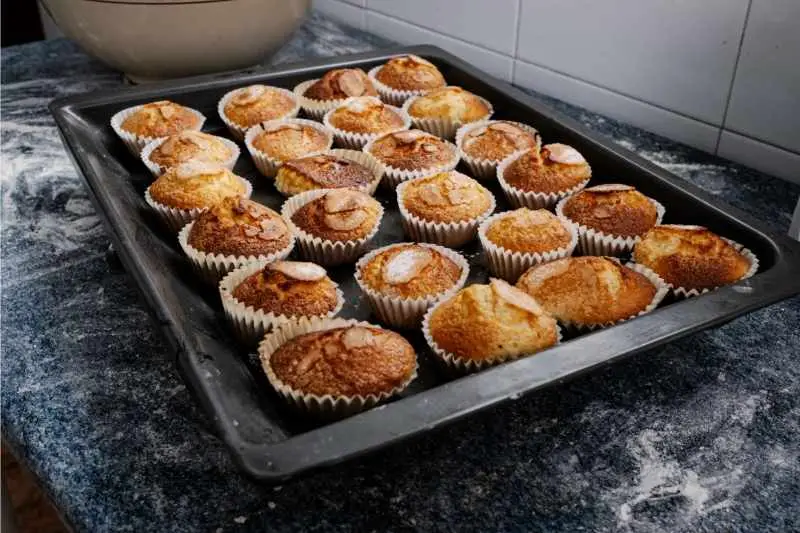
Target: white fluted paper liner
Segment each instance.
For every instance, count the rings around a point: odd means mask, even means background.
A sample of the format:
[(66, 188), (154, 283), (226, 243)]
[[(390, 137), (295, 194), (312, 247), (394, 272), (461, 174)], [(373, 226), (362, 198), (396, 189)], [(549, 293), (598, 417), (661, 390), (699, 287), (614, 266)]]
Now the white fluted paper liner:
[(407, 210), (402, 199), (405, 188), (410, 181), (406, 181), (399, 184), (397, 188), (397, 202), (401, 217), (403, 227), (405, 232), (412, 240), (420, 242), (428, 242), (449, 247), (459, 247), (475, 238), (479, 225), (495, 211), (496, 203), (493, 195), (489, 193), (491, 200), (489, 208), (478, 217), (465, 221), (448, 223), (427, 221), (412, 214)]
[(216, 285), (229, 273), (244, 264), (254, 262), (265, 264), (284, 259), (291, 253), (295, 244), (295, 237), (291, 234), (289, 244), (282, 249), (268, 255), (248, 256), (238, 256), (207, 253), (197, 249), (188, 243), (188, 239), (195, 222), (193, 221), (182, 228), (178, 235), (179, 244), (198, 276), (206, 282)]
[[(387, 133), (410, 129), (411, 119), (405, 111), (400, 108), (388, 105), (386, 106), (396, 113), (403, 121), (403, 126), (378, 133), (359, 133), (342, 130), (332, 125), (330, 121), (331, 115), (340, 107), (348, 104), (352, 98), (366, 98), (364, 97), (351, 97), (346, 100), (339, 106), (328, 111), (323, 118), (323, 124), (328, 128), (333, 131), (336, 146), (343, 148), (355, 150), (362, 150), (365, 145), (370, 141)], [(377, 101), (381, 101), (376, 97), (365, 97), (368, 98), (373, 98)]]
[(498, 166), (502, 160), (495, 160), (478, 158), (468, 155), (462, 148), (464, 138), (469, 132), (481, 127), (488, 126), (494, 123), (503, 122), (512, 124), (533, 135), (536, 140), (536, 149), (541, 149), (541, 137), (538, 131), (533, 127), (523, 123), (513, 121), (501, 120), (484, 120), (482, 121), (469, 123), (462, 126), (457, 130), (455, 138), (455, 143), (459, 150), (459, 154), (461, 159), (468, 167), (472, 176), (481, 180), (488, 180), (496, 177)]
[[(384, 171), (384, 165), (371, 155), (361, 151), (345, 149), (329, 149), (321, 152), (315, 155), (331, 155), (352, 161), (360, 164), (366, 167), (373, 173), (374, 179), (363, 187), (355, 189), (373, 196), (381, 181)], [(291, 189), (277, 176), (274, 183), (277, 190), (287, 198), (306, 191), (295, 191)]]
[(422, 333), (429, 347), (440, 362), (450, 371), (460, 375), (477, 372), (485, 369), (489, 367), (525, 357), (534, 357), (538, 354), (561, 343), (562, 337), (561, 329), (557, 323), (556, 328), (557, 338), (555, 343), (551, 346), (533, 354), (512, 356), (508, 355), (491, 359), (477, 360), (462, 358), (443, 349), (436, 343), (432, 336), (430, 329), (430, 320), (436, 309), (444, 303), (450, 300), (455, 294), (454, 293), (445, 298), (442, 298), (429, 308), (425, 314), (422, 321)]
[(377, 74), (383, 66), (382, 64), (371, 69), (368, 73), (368, 77), (372, 82), (379, 94), (381, 98), (385, 103), (396, 106), (402, 106), (405, 101), (411, 97), (421, 95), (429, 90), (405, 90), (395, 89), (383, 83), (377, 79)]
[[(155, 162), (150, 159), (151, 154), (169, 138), (167, 137), (154, 140), (148, 143), (142, 150), (140, 156), (142, 161), (156, 179), (166, 171), (168, 167), (164, 167)], [(228, 139), (221, 137), (215, 137), (224, 144), (231, 154), (229, 158), (224, 161), (217, 163), (232, 171), (237, 161), (240, 154), (240, 149), (236, 143)], [(196, 157), (188, 160), (202, 159), (202, 157)]]
[(441, 293), (418, 298), (405, 298), (392, 296), (381, 293), (371, 288), (363, 279), (361, 273), (366, 264), (379, 254), (391, 249), (408, 245), (414, 243), (397, 243), (377, 249), (362, 257), (356, 265), (354, 275), (355, 280), (366, 297), (368, 302), (380, 321), (392, 327), (407, 329), (419, 327), (421, 321), (428, 308), (440, 299), (446, 297), (462, 288), (466, 282), (469, 272), (469, 264), (462, 255), (450, 249), (430, 243), (417, 243), (418, 245), (434, 250), (455, 263), (461, 270), (461, 275), (452, 287)]
[[(433, 134), (441, 138), (452, 141), (454, 140), (458, 129), (466, 124), (471, 124), (471, 122), (465, 122), (448, 119), (414, 117), (409, 112), (409, 108), (419, 96), (414, 96), (405, 101), (402, 107), (403, 111), (409, 115), (413, 127)], [(488, 120), (492, 115), (494, 111), (492, 104), (487, 100), (479, 97), (486, 105), (489, 111), (486, 115), (474, 122), (480, 122)]]
[[(154, 137), (140, 136), (122, 129), (122, 125), (126, 119), (134, 113), (141, 109), (144, 105), (139, 105), (124, 109), (114, 114), (110, 120), (110, 124), (113, 130), (116, 134), (125, 144), (128, 149), (134, 156), (139, 157), (141, 152), (149, 142), (163, 138), (159, 137)], [(197, 126), (191, 129), (196, 131), (200, 131), (205, 123), (206, 117), (200, 112), (190, 108), (187, 108), (200, 119)]]
[(301, 108), (306, 116), (318, 122), (322, 122), (324, 115), (329, 111), (339, 106), (345, 102), (346, 98), (327, 100), (318, 100), (305, 96), (305, 92), (315, 83), (320, 79), (311, 79), (303, 82), (294, 87), (293, 91), (300, 103)]
[[(451, 147), (454, 155), (452, 159), (444, 164), (417, 170), (408, 170), (396, 168), (384, 163), (384, 173), (382, 183), (392, 189), (396, 188), (400, 183), (416, 178), (454, 170), (458, 164), (459, 160), (459, 153), (455, 145), (448, 141), (444, 141)], [(368, 142), (363, 149), (364, 152), (374, 156), (371, 151), (372, 147), (377, 140), (388, 134), (384, 134)]]
[[(147, 203), (157, 214), (171, 231), (177, 233), (187, 224), (193, 220), (201, 213), (207, 209), (206, 207), (202, 208), (184, 209), (174, 208), (158, 202), (151, 197), (150, 192), (150, 186), (145, 192), (145, 199)], [(252, 193), (252, 186), (248, 180), (240, 178), (244, 184), (246, 189), (243, 196), (249, 199)]]
[(578, 241), (577, 229), (572, 225), (562, 222), (563, 226), (569, 231), (571, 236), (569, 245), (541, 253), (526, 253), (512, 251), (495, 244), (487, 237), (486, 232), (493, 222), (503, 217), (511, 215), (513, 211), (495, 214), (482, 221), (478, 229), (478, 237), (485, 255), (490, 272), (494, 275), (514, 284), (524, 271), (535, 265), (549, 262), (567, 257), (573, 253)]
[[(641, 236), (629, 237), (610, 235), (577, 223), (568, 218), (563, 212), (563, 208), (569, 197), (561, 199), (557, 204), (555, 211), (557, 216), (568, 223), (574, 225), (578, 232), (578, 241), (577, 250), (580, 255), (601, 256), (620, 256), (630, 253), (637, 242), (641, 241)], [(657, 212), (656, 225), (660, 225), (666, 210), (664, 206), (655, 200), (648, 197), (656, 208)]]
[(590, 180), (588, 179), (571, 188), (562, 191), (550, 193), (526, 191), (515, 187), (509, 184), (505, 179), (504, 174), (509, 165), (528, 151), (526, 150), (520, 150), (510, 155), (499, 163), (496, 170), (497, 179), (506, 198), (510, 204), (516, 208), (525, 207), (533, 209), (545, 208), (546, 209), (551, 209), (562, 199), (572, 195), (578, 192), (586, 187)]
[[(254, 125), (243, 126), (234, 122), (228, 118), (224, 111), (225, 108), (236, 92), (245, 87), (239, 87), (224, 94), (218, 103), (217, 110), (220, 117), (223, 122), (227, 127), (233, 137), (239, 141), (244, 141), (247, 130)], [(291, 118), (296, 117), (300, 109), (300, 103), (293, 92), (279, 87), (267, 86), (269, 89), (278, 91), (290, 97), (294, 103), (294, 107), (284, 115), (276, 118), (275, 120)]]
[(326, 319), (313, 318), (301, 323), (290, 323), (281, 325), (265, 336), (258, 346), (258, 354), (268, 381), (275, 390), (288, 404), (309, 415), (338, 418), (351, 415), (370, 408), (404, 391), (417, 376), (417, 367), (408, 379), (399, 386), (378, 394), (347, 396), (318, 395), (310, 394), (294, 389), (279, 378), (271, 368), (270, 358), (282, 345), (301, 335), (343, 327), (358, 326), (380, 329), (379, 326), (351, 319), (338, 318)]
[(361, 239), (346, 241), (334, 241), (317, 237), (306, 232), (295, 225), (292, 220), (292, 216), (303, 206), (315, 200), (336, 189), (317, 189), (298, 194), (288, 199), (281, 208), (281, 215), (289, 225), (292, 231), (296, 235), (298, 248), (302, 257), (307, 260), (326, 266), (331, 266), (349, 263), (353, 262), (367, 250), (378, 231), (384, 212), (383, 207), (379, 204), (379, 213), (374, 227), (370, 233)]
[(276, 314), (249, 306), (238, 300), (233, 295), (233, 290), (247, 278), (264, 268), (269, 262), (260, 260), (241, 265), (222, 278), (218, 286), (224, 312), (238, 339), (247, 347), (255, 346), (261, 337), (268, 333), (278, 326), (285, 324), (305, 324), (315, 318), (332, 318), (340, 312), (344, 304), (344, 295), (336, 284), (337, 303), (334, 309), (322, 316), (286, 315)]
[(259, 125), (254, 126), (248, 129), (245, 135), (245, 145), (255, 165), (261, 174), (272, 179), (276, 174), (279, 167), (285, 161), (272, 157), (257, 149), (253, 144), (254, 138), (268, 128), (284, 124), (296, 124), (302, 126), (309, 126), (323, 133), (326, 137), (326, 143), (323, 148), (308, 153), (299, 157), (303, 157), (323, 152), (331, 148), (333, 141), (333, 132), (323, 125), (317, 122), (310, 120), (293, 118), (289, 119), (281, 119), (265, 122)]

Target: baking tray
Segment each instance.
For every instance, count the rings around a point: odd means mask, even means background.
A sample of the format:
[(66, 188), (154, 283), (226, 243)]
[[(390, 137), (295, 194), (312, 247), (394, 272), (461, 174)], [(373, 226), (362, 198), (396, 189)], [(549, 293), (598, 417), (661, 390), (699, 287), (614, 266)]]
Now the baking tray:
[[(758, 221), (607, 140), (515, 88), (480, 71), (452, 55), (432, 46), (415, 46), (288, 65), (272, 71), (255, 69), (63, 98), (49, 104), (69, 154), (83, 178), (115, 248), (172, 345), (181, 374), (210, 416), (241, 469), (258, 479), (275, 483), (313, 468), (330, 465), (394, 443), (605, 364), (713, 326), (800, 292), (800, 243), (770, 232)], [(360, 66), (366, 70), (399, 53), (415, 53), (437, 64), (450, 84), (459, 85), (492, 101), (497, 117), (534, 124), (547, 142), (564, 142), (577, 148), (593, 166), (593, 184), (616, 181), (630, 184), (666, 205), (665, 223), (701, 224), (748, 247), (760, 258), (760, 270), (754, 277), (696, 298), (665, 305), (650, 314), (607, 329), (573, 338), (548, 351), (453, 381), (437, 371), (418, 333), (405, 334), (419, 350), (420, 376), (402, 398), (356, 416), (322, 426), (296, 418), (279, 403), (263, 377), (255, 355), (238, 347), (225, 323), (216, 290), (197, 282), (178, 248), (176, 236), (167, 232), (149, 213), (142, 194), (152, 179), (145, 167), (126, 151), (107, 123), (112, 115), (123, 107), (169, 98), (202, 111), (209, 119), (204, 130), (228, 136), (215, 110), (218, 99), (230, 89), (257, 82), (288, 88), (333, 68)], [(359, 296), (350, 265), (329, 270), (332, 278), (341, 284), (348, 301), (341, 315), (369, 320), (369, 307)], [(258, 175), (245, 150), (235, 170), (255, 183), (254, 199), (278, 210), (283, 200), (268, 181)], [(393, 194), (382, 190), (376, 195), (388, 211), (377, 240), (379, 245), (403, 240)], [(471, 263), (470, 282), (485, 282), (488, 275), (476, 242), (461, 250)], [(490, 186), (502, 210), (507, 208), (499, 188)]]

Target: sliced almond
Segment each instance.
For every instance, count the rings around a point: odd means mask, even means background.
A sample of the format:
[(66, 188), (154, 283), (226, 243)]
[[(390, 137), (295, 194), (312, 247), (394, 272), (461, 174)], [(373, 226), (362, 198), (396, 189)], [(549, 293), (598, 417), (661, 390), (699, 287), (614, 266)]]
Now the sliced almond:
[(485, 134), (488, 130), (487, 126), (482, 126), (474, 129), (469, 132), (469, 136), (470, 140), (472, 140)]
[(258, 101), (266, 92), (266, 87), (262, 85), (252, 85), (238, 90), (232, 99), (232, 102), (236, 105), (249, 105)]
[(533, 225), (540, 225), (547, 224), (554, 220), (555, 216), (548, 211), (544, 209), (539, 209), (535, 210), (526, 210), (525, 215), (525, 219), (526, 223)]
[(490, 278), (490, 284), (496, 295), (508, 303), (520, 309), (528, 312), (537, 316), (542, 315), (544, 311), (535, 299), (526, 293), (516, 288), (504, 281), (496, 278)]
[(353, 326), (345, 330), (341, 337), (341, 342), (347, 350), (352, 350), (374, 345), (376, 342), (376, 337), (368, 328), (357, 326)]
[(442, 206), (449, 205), (450, 203), (446, 196), (442, 193), (438, 184), (436, 183), (429, 183), (421, 186), (421, 198), (424, 203), (433, 206)]
[(159, 146), (158, 151), (162, 154), (168, 156), (174, 154), (176, 141), (175, 138), (169, 138)]
[(296, 368), (296, 372), (300, 374), (304, 374), (311, 368), (313, 364), (320, 360), (322, 357), (322, 353), (317, 349), (312, 349), (304, 354), (298, 362)]
[(629, 185), (623, 184), (602, 184), (585, 189), (585, 191), (592, 192), (601, 192), (599, 193), (607, 192), (628, 191), (635, 190), (635, 188)]
[(366, 207), (369, 203), (369, 197), (363, 193), (356, 191), (345, 189), (338, 189), (326, 193), (324, 200), (324, 211), (327, 213), (339, 213), (345, 211), (350, 211)]
[(165, 104), (159, 107), (159, 111), (164, 119), (169, 119), (176, 114), (175, 106), (170, 103)]
[(605, 205), (598, 205), (592, 210), (592, 214), (595, 218), (599, 219), (603, 219), (610, 218), (613, 214), (613, 213), (610, 207)]
[(433, 259), (433, 254), (429, 249), (419, 246), (409, 248), (401, 251), (393, 257), (384, 265), (382, 274), (384, 281), (392, 285), (407, 283), (416, 277)]
[(432, 63), (416, 55), (411, 54), (405, 57), (413, 63), (416, 63), (425, 65), (434, 66)]
[(527, 272), (523, 276), (526, 285), (536, 288), (549, 278), (561, 275), (567, 271), (572, 263), (572, 258), (557, 260), (552, 262), (539, 265), (532, 268)]
[(362, 210), (356, 210), (338, 213), (326, 213), (324, 216), (324, 224), (331, 229), (338, 231), (347, 231), (355, 229), (361, 226), (366, 220), (368, 215)]
[(447, 174), (447, 178), (444, 183), (446, 188), (451, 189), (458, 189), (466, 187), (470, 187), (476, 183), (473, 179), (459, 172), (453, 171)]
[(409, 130), (393, 133), (392, 136), (398, 143), (403, 144), (409, 144), (414, 142), (418, 139), (427, 135), (427, 134), (421, 131), (417, 130)]
[(344, 107), (350, 111), (360, 114), (364, 113), (373, 108), (379, 107), (381, 104), (375, 101), (374, 97), (359, 97), (348, 103)]
[(326, 277), (326, 273), (325, 269), (318, 265), (308, 262), (280, 261), (276, 261), (266, 266), (266, 268), (280, 272), (288, 277), (302, 281), (317, 281)]
[(366, 88), (362, 77), (357, 73), (348, 69), (340, 75), (338, 81), (339, 88), (346, 94), (349, 96), (359, 96), (363, 94)]
[(435, 144), (427, 142), (426, 142), (421, 145), (422, 152), (423, 151), (427, 153), (434, 153), (438, 151), (439, 147)]
[(259, 225), (261, 230), (258, 234), (258, 237), (263, 240), (269, 241), (276, 240), (283, 236), (286, 232), (287, 228), (280, 220), (271, 219), (260, 220)]
[(179, 178), (184, 179), (188, 179), (196, 176), (217, 174), (225, 170), (221, 165), (201, 160), (190, 160), (179, 165), (175, 170), (175, 175)]
[(568, 145), (557, 143), (556, 143), (543, 146), (548, 152), (548, 158), (553, 161), (558, 163), (570, 165), (577, 165), (585, 163), (586, 161), (582, 155), (575, 149)]
[(244, 197), (240, 197), (236, 203), (232, 205), (232, 210), (235, 214), (239, 215), (243, 215), (249, 211), (246, 199)]
[(469, 188), (459, 188), (457, 189), (451, 189), (447, 191), (447, 197), (451, 205), (461, 205), (467, 203), (471, 201), (477, 196), (477, 192)]
[(250, 227), (249, 225), (244, 227), (244, 234), (248, 237), (254, 237), (260, 233), (261, 229), (257, 227), (251, 226)]

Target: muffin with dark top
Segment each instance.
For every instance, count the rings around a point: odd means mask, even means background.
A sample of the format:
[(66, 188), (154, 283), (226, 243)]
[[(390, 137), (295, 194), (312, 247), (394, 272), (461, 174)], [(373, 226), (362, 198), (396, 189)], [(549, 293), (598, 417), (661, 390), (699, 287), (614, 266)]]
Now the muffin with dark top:
[(370, 70), (369, 75), (375, 84), (383, 100), (393, 105), (400, 105), (408, 98), (446, 85), (445, 79), (437, 67), (428, 61), (415, 55), (409, 55), (392, 58), (386, 63)]
[(141, 154), (142, 160), (155, 177), (160, 176), (167, 169), (189, 161), (196, 160), (220, 165), (232, 171), (240, 152), (237, 144), (224, 138), (192, 130), (186, 130), (163, 139), (153, 141), (144, 148)]
[(256, 166), (261, 173), (268, 177), (274, 177), (278, 169), (283, 162), (303, 157), (324, 151), (329, 149), (333, 142), (333, 133), (324, 126), (314, 121), (299, 119), (284, 119), (264, 123), (253, 127), (248, 130), (245, 137), (245, 143)]
[(138, 156), (147, 143), (153, 140), (166, 137), (188, 130), (200, 131), (206, 118), (200, 113), (192, 109), (167, 100), (163, 100), (125, 109), (115, 114), (110, 121), (115, 132), (126, 145), (132, 153)]
[(409, 130), (389, 133), (379, 137), (370, 142), (364, 147), (364, 151), (372, 155), (385, 166), (383, 182), (389, 186), (394, 187), (401, 182), (413, 178), (453, 170), (459, 162), (458, 151), (454, 145), (431, 134), (420, 130)]
[(228, 127), (232, 135), (239, 140), (243, 140), (246, 132), (249, 128), (266, 121), (295, 117), (299, 109), (299, 102), (292, 92), (281, 88), (257, 84), (230, 91), (223, 96), (218, 105), (218, 111), (221, 118)]
[(490, 179), (495, 177), (498, 164), (509, 155), (524, 150), (538, 150), (541, 140), (537, 131), (528, 125), (516, 122), (492, 120), (464, 125), (456, 132), (456, 144), (459, 148), (461, 157), (468, 166), (473, 176), (480, 179)]
[(288, 197), (303, 192), (317, 189), (338, 188), (348, 188), (371, 194), (375, 191), (383, 172), (383, 167), (372, 156), (359, 152), (347, 150), (331, 150), (321, 154), (290, 160), (280, 166), (275, 179), (275, 185), (279, 192)]
[(758, 270), (758, 261), (752, 253), (738, 244), (723, 238), (704, 227), (684, 225), (659, 225), (649, 230), (635, 246), (632, 258), (638, 263), (650, 268), (666, 281), (677, 296), (694, 296), (724, 285), (732, 284), (753, 275)]
[(326, 126), (333, 130), (337, 145), (342, 147), (360, 150), (368, 142), (385, 133), (407, 129), (410, 121), (405, 113), (398, 108), (387, 105), (376, 97), (365, 96), (350, 98), (340, 105), (326, 113), (323, 122)]
[(450, 86), (430, 91), (422, 95), (409, 98), (402, 107), (408, 113), (414, 127), (424, 130), (446, 139), (453, 139), (458, 129), (465, 124), (486, 120), (491, 116), (494, 110), (488, 101), (460, 87)]

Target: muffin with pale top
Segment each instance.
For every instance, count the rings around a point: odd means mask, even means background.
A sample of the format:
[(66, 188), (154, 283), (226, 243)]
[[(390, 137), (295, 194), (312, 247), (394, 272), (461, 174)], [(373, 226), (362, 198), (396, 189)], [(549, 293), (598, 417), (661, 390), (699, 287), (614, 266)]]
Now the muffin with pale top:
[(281, 88), (268, 86), (261, 84), (255, 84), (228, 92), (220, 99), (218, 106), (218, 113), (234, 137), (239, 140), (243, 140), (248, 129), (263, 122), (279, 119), (292, 118), (297, 115), (299, 108), (299, 102), (292, 92)]
[(498, 164), (508, 156), (523, 150), (538, 150), (541, 144), (541, 139), (538, 132), (531, 126), (517, 122), (498, 120), (492, 120), (476, 123), (470, 123), (459, 128), (456, 134), (456, 144), (459, 149), (461, 158), (468, 166), (472, 175), (479, 179), (495, 179)]
[(358, 150), (362, 149), (368, 142), (385, 133), (401, 130), (408, 129), (410, 121), (405, 112), (398, 108), (386, 104), (376, 97), (365, 96), (350, 98), (340, 105), (326, 113), (323, 123), (333, 131), (337, 146)]
[(245, 135), (245, 144), (258, 170), (267, 177), (274, 177), (280, 165), (287, 161), (322, 152), (329, 149), (333, 142), (333, 133), (323, 125), (313, 121), (295, 118), (270, 121), (250, 128)]
[(224, 138), (192, 130), (186, 130), (162, 139), (152, 141), (142, 150), (141, 159), (155, 177), (160, 176), (167, 169), (189, 161), (196, 160), (220, 165), (232, 171), (240, 153), (240, 151), (236, 143)]
[(370, 70), (369, 75), (379, 92), (383, 100), (393, 105), (401, 105), (409, 98), (446, 85), (444, 77), (434, 64), (416, 55), (408, 55), (393, 58), (385, 63)]
[(445, 139), (454, 139), (457, 130), (465, 124), (489, 119), (493, 112), (492, 105), (486, 100), (460, 87), (450, 86), (429, 91), (423, 95), (412, 97), (406, 101), (403, 108), (411, 118), (412, 125), (416, 128), (424, 130)]
[(195, 110), (167, 100), (163, 100), (123, 109), (114, 115), (111, 120), (111, 127), (133, 154), (138, 156), (144, 147), (151, 141), (173, 135), (187, 130), (200, 131), (205, 121), (205, 116)]

